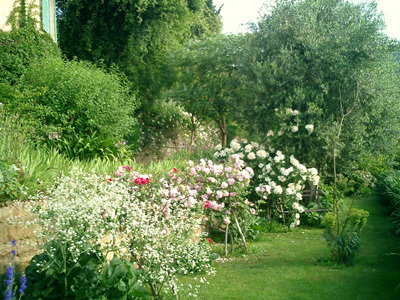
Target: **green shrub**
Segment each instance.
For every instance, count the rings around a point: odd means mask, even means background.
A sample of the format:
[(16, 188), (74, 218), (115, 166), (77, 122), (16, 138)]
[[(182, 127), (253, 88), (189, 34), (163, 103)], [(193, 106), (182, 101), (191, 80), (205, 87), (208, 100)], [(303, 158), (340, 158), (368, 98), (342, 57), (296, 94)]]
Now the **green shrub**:
[(4, 31), (0, 31), (0, 82), (7, 83), (14, 85), (18, 82), (19, 78), (25, 73), (30, 64), (40, 58), (57, 57), (61, 57), (61, 53), (57, 46), (52, 40), (48, 34), (41, 33), (30, 27), (25, 27), (8, 32)]
[(110, 140), (106, 138), (102, 138), (95, 133), (91, 136), (78, 138), (70, 140), (63, 138), (56, 140), (50, 140), (48, 144), (55, 148), (61, 153), (62, 153), (67, 157), (71, 159), (78, 159), (82, 161), (87, 160), (91, 160), (99, 157), (102, 158), (106, 158), (116, 160), (123, 160), (127, 158), (132, 157), (132, 151), (126, 146), (126, 142), (121, 141), (117, 142)]
[(113, 258), (110, 262), (106, 262), (105, 257), (100, 253), (88, 252), (82, 255), (75, 261), (70, 252), (67, 245), (59, 244), (53, 241), (45, 244), (43, 253), (35, 256), (26, 270), (27, 279), (29, 283), (26, 292), (26, 299), (70, 299), (112, 299), (116, 300), (129, 299), (148, 299), (146, 294), (138, 279), (138, 275), (140, 271), (135, 269), (133, 264), (127, 261), (117, 258)]
[(366, 210), (352, 208), (346, 216), (339, 221), (341, 225), (337, 229), (337, 215), (334, 213), (327, 213), (324, 219), (325, 230), (324, 235), (333, 258), (336, 263), (348, 265), (352, 263), (357, 252), (360, 248), (361, 245), (360, 234), (363, 228), (366, 224), (369, 214)]
[(24, 196), (25, 194), (23, 182), (24, 176), (23, 170), (11, 159), (8, 159), (0, 157), (0, 207), (8, 204), (14, 200), (18, 200)]
[[(95, 149), (91, 148), (100, 140), (109, 140), (114, 144), (124, 139), (136, 124), (133, 113), (137, 106), (137, 102), (130, 92), (128, 85), (117, 71), (108, 72), (89, 63), (74, 61), (64, 61), (59, 58), (51, 58), (39, 60), (31, 64), (21, 82), (21, 86), (24, 90), (25, 97), (24, 101), (10, 105), (15, 112), (29, 119), (35, 119), (38, 133), (44, 141), (63, 138), (62, 145), (66, 142), (78, 144), (80, 139), (91, 139), (96, 136), (96, 143), (89, 143), (91, 147), (86, 147), (85, 152), (90, 148), (94, 151), (89, 154), (89, 158), (97, 153), (104, 154), (100, 149), (103, 145), (103, 141), (99, 143), (99, 147)], [(61, 145), (55, 148), (62, 150), (67, 147)], [(52, 140), (51, 145), (57, 144), (57, 141)]]
[(378, 183), (378, 190), (380, 194), (380, 198), (381, 202), (389, 207), (393, 221), (395, 231), (397, 235), (400, 235), (400, 170), (390, 170), (392, 171), (387, 171), (381, 174), (377, 179)]

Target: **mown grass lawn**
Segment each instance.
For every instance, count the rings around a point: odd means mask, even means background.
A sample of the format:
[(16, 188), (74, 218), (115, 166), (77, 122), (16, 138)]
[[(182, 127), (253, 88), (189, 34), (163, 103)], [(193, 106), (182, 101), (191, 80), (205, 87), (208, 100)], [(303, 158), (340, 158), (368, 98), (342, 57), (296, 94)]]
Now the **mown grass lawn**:
[[(253, 254), (246, 257), (236, 257), (224, 263), (215, 263), (217, 275), (207, 277), (209, 284), (205, 284), (200, 287), (197, 299), (218, 300), (248, 299), (295, 300), (318, 299), (385, 300), (400, 299), (400, 291), (395, 290), (400, 283), (400, 256), (394, 253), (400, 253), (400, 238), (394, 236), (391, 230), (391, 222), (386, 212), (386, 208), (381, 205), (375, 194), (367, 197), (355, 199), (354, 207), (367, 210), (371, 213), (362, 235), (363, 244), (353, 266), (335, 266), (331, 261), (326, 243), (322, 235), (323, 229), (301, 227), (292, 232), (286, 233), (269, 233), (263, 236), (259, 241), (250, 243), (250, 250)], [(181, 278), (186, 282), (191, 278)]]

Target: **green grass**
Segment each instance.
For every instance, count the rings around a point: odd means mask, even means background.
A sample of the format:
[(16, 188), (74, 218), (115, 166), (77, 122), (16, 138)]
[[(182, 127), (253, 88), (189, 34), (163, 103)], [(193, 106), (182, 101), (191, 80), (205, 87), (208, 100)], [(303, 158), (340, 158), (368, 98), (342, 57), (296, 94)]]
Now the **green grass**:
[[(250, 251), (256, 254), (245, 257), (237, 257), (228, 262), (215, 264), (217, 272), (215, 276), (207, 276), (209, 284), (200, 287), (197, 299), (218, 300), (248, 299), (295, 300), (318, 299), (385, 300), (400, 299), (400, 291), (396, 293), (396, 288), (400, 281), (400, 256), (391, 253), (400, 253), (400, 239), (394, 236), (391, 230), (391, 222), (387, 215), (385, 207), (381, 206), (376, 196), (355, 199), (354, 207), (367, 210), (371, 213), (367, 224), (362, 234), (362, 248), (356, 257), (354, 265), (349, 267), (341, 266), (335, 266), (330, 260), (330, 255), (325, 241), (322, 236), (323, 229), (313, 228), (299, 228), (292, 232), (284, 233), (271, 233), (264, 235), (260, 241), (250, 243)], [(191, 282), (191, 278), (182, 278), (182, 282)]]

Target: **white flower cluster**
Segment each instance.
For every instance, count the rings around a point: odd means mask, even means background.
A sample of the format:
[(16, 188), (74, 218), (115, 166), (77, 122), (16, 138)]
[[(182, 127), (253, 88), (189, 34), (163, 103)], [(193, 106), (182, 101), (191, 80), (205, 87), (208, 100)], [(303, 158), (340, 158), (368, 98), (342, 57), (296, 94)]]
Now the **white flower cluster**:
[(178, 180), (162, 180), (156, 184), (149, 183), (151, 176), (141, 175), (126, 167), (117, 171), (118, 177), (105, 179), (94, 174), (84, 173), (77, 169), (73, 169), (69, 175), (61, 178), (56, 187), (44, 200), (43, 208), (38, 210), (39, 222), (43, 230), (42, 234), (60, 243), (68, 245), (69, 249), (76, 261), (79, 256), (88, 251), (83, 244), (89, 242), (92, 246), (91, 251), (95, 252), (100, 250), (106, 254), (132, 260), (144, 271), (141, 280), (145, 284), (158, 284), (176, 288), (175, 280), (176, 274), (193, 274), (200, 271), (212, 271), (209, 258), (209, 249), (205, 244), (200, 242), (203, 237), (200, 229), (201, 221), (194, 208), (195, 202), (189, 203), (189, 195), (194, 192), (189, 187), (177, 184)]
[(265, 200), (284, 202), (285, 204), (294, 203), (292, 208), (298, 210), (294, 213), (296, 217), (292, 225), (297, 227), (300, 223), (298, 213), (304, 212), (304, 208), (297, 202), (302, 200), (302, 191), (307, 181), (313, 184), (317, 185), (319, 180), (318, 171), (314, 168), (308, 169), (302, 164), (292, 155), (287, 163), (285, 156), (282, 152), (278, 150), (273, 158), (269, 158), (269, 162), (264, 165), (260, 164), (262, 174), (258, 176), (260, 179), (264, 179), (265, 183), (261, 183), (256, 189), (256, 192)]
[(217, 145), (214, 149), (217, 151), (213, 154), (215, 158), (224, 158), (226, 159), (229, 155), (236, 154), (242, 159), (247, 159), (252, 161), (262, 159), (269, 157), (269, 153), (266, 151), (264, 146), (258, 143), (254, 142), (248, 144), (247, 141), (243, 141), (243, 146), (236, 138), (230, 142), (230, 147), (223, 149), (221, 145)]

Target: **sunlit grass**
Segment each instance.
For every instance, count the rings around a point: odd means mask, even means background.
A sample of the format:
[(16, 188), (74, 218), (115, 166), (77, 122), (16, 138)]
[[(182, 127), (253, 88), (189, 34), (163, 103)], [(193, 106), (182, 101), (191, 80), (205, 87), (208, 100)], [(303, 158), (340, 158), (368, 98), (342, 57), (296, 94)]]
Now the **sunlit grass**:
[[(349, 267), (335, 265), (330, 259), (330, 255), (325, 241), (322, 236), (323, 228), (308, 228), (300, 227), (291, 232), (283, 233), (269, 233), (262, 236), (258, 241), (250, 242), (249, 248), (253, 255), (247, 256), (242, 256), (239, 250), (234, 258), (222, 263), (215, 263), (216, 275), (207, 277), (209, 284), (201, 285), (197, 299), (219, 300), (248, 299), (260, 300), (265, 299), (278, 300), (307, 299), (341, 299), (360, 299), (389, 300), (400, 299), (400, 293), (396, 289), (400, 281), (400, 256), (391, 253), (400, 253), (400, 239), (394, 236), (391, 230), (391, 222), (385, 213), (385, 208), (381, 206), (375, 197), (371, 196), (366, 198), (355, 200), (355, 207), (368, 210), (371, 214), (362, 235), (363, 247), (356, 257), (354, 265)], [(183, 282), (195, 282), (190, 278), (181, 278)], [(221, 244), (215, 246), (221, 249)]]

